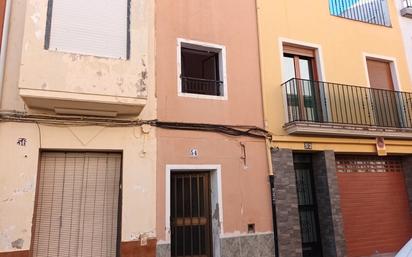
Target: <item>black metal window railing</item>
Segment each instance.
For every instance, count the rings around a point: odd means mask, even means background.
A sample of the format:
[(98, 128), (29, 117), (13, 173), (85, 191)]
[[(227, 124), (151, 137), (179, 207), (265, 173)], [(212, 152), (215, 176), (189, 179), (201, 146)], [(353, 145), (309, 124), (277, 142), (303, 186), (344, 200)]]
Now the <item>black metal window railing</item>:
[(182, 84), (182, 92), (185, 93), (200, 94), (205, 95), (218, 96), (222, 96), (223, 90), (222, 91), (223, 81), (195, 78), (182, 76), (181, 78)]
[(406, 8), (412, 8), (412, 0), (403, 0), (403, 6)]
[[(346, 18), (363, 22), (385, 26), (391, 26), (388, 5), (387, 0), (329, 0), (330, 13), (335, 16)], [(412, 0), (405, 0), (408, 1), (412, 1)]]
[(343, 124), (398, 128), (412, 128), (412, 93), (378, 89), (325, 82), (299, 79), (292, 79), (282, 84), (286, 98), (286, 104), (288, 116), (288, 123), (295, 122), (307, 122), (337, 124)]

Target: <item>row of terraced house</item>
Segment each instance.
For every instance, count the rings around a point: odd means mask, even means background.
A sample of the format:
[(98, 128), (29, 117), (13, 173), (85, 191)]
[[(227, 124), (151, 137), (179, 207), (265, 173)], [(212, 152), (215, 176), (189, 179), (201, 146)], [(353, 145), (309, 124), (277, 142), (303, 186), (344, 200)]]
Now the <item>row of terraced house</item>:
[(0, 0), (0, 257), (85, 257), (90, 256), (121, 257), (333, 257), (394, 256), (412, 236), (412, 0), (240, 0), (87, 0)]

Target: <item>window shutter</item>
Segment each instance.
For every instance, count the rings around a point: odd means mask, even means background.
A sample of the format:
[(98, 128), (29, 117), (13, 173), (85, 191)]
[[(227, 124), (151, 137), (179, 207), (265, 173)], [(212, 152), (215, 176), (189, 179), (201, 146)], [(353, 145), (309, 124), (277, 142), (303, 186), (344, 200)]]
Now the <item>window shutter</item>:
[(44, 152), (41, 157), (35, 215), (35, 228), (33, 236), (33, 257), (69, 257), (73, 256), (82, 257), (115, 257), (117, 250), (119, 190), (120, 180), (121, 154), (99, 153), (80, 153)]
[(391, 62), (368, 59), (366, 61), (367, 63), (368, 73), (370, 84), (372, 88), (388, 90), (394, 90), (393, 80), (392, 75), (390, 64), (390, 63)]
[(297, 46), (289, 44), (284, 44), (283, 47), (283, 52), (286, 54), (288, 54), (302, 56), (313, 58), (317, 57), (316, 56), (315, 53), (315, 49), (309, 48), (307, 47)]
[(51, 17), (48, 17), (51, 21), (49, 49), (66, 52), (84, 54), (105, 57), (118, 58), (127, 59), (128, 17), (128, 0), (52, 0), (52, 6)]

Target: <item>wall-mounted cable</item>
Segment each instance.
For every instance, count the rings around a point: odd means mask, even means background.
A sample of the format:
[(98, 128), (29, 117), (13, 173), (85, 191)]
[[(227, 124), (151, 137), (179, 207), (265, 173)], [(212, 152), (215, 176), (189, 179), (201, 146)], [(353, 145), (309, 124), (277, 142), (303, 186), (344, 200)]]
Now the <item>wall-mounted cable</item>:
[(272, 135), (267, 131), (261, 128), (253, 126), (237, 125), (225, 125), (219, 124), (197, 123), (175, 122), (168, 122), (156, 120), (144, 120), (124, 119), (108, 118), (85, 116), (55, 115), (33, 114), (28, 114), (24, 112), (8, 111), (0, 111), (0, 121), (36, 123), (60, 126), (95, 126), (118, 127), (128, 127), (148, 125), (164, 129), (186, 130), (195, 131), (213, 132), (237, 137), (242, 136), (265, 139), (271, 139)]

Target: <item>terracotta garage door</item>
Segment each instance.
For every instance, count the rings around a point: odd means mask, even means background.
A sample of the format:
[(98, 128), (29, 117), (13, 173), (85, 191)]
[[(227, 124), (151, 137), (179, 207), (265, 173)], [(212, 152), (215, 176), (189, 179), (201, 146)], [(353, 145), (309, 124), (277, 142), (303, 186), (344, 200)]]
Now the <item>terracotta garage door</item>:
[(40, 160), (36, 204), (35, 208), (34, 229), (32, 245), (32, 257), (113, 257), (117, 255), (119, 232), (119, 207), (121, 157), (120, 153), (42, 152)]
[(364, 156), (360, 157), (346, 156), (336, 156), (337, 167), (345, 236), (349, 257), (368, 256), (377, 253), (397, 252), (412, 236), (412, 219), (409, 211), (407, 195), (403, 172), (400, 158), (394, 157), (386, 157)]

